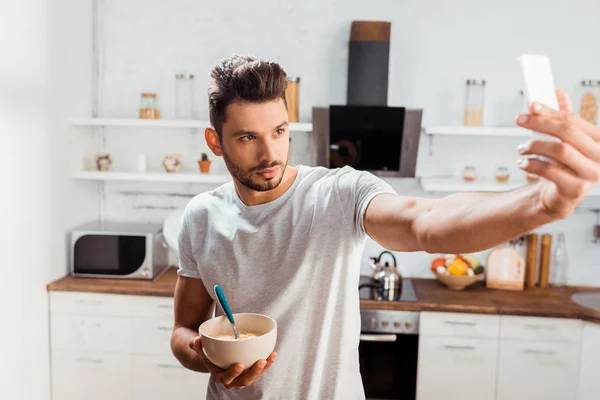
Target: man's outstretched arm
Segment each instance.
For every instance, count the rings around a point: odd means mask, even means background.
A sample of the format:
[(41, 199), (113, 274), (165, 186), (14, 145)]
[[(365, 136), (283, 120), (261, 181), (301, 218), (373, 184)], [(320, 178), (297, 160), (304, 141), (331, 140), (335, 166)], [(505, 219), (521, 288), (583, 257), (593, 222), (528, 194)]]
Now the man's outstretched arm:
[[(426, 251), (430, 253), (465, 253), (483, 250), (515, 238), (545, 224), (565, 218), (570, 215), (592, 187), (600, 181), (600, 128), (570, 113), (567, 96), (559, 89), (558, 94), (561, 110), (557, 111), (533, 104), (530, 114), (521, 115), (518, 119), (519, 126), (559, 138), (562, 142), (532, 141), (518, 149), (523, 158), (519, 164), (523, 170), (546, 178), (539, 183), (508, 192), (496, 193), (460, 193), (437, 199), (403, 197), (391, 194), (382, 194), (373, 199), (366, 210), (364, 220), (366, 231), (372, 238), (386, 248), (397, 251)], [(557, 162), (553, 164), (525, 157), (533, 154), (542, 155)]]

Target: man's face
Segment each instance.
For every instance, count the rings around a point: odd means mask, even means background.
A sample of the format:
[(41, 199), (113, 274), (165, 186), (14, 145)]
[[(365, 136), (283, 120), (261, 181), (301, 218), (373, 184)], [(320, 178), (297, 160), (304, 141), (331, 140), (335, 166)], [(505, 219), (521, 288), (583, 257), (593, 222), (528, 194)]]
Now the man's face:
[(289, 138), (288, 115), (283, 99), (278, 99), (263, 103), (234, 103), (229, 105), (227, 109), (226, 121), (222, 128), (221, 137), (221, 146), (225, 163), (230, 173), (248, 188), (257, 191), (268, 191), (277, 187), (282, 181), (289, 159)]

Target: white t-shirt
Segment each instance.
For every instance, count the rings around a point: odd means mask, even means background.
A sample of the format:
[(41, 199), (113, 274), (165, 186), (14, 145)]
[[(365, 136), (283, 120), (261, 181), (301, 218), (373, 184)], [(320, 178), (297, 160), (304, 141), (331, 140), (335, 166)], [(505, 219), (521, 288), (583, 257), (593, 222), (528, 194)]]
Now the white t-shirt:
[(179, 238), (179, 276), (201, 279), (212, 298), (214, 284), (222, 285), (234, 313), (258, 313), (270, 316), (278, 323), (277, 359), (271, 368), (250, 387), (237, 390), (229, 390), (211, 380), (208, 390), (207, 399), (331, 399), (348, 400), (365, 398), (359, 368), (360, 306), (358, 290), (362, 252), (367, 239), (363, 219), (368, 204), (378, 194), (395, 192), (388, 184), (368, 172), (360, 172), (348, 167), (332, 170), (320, 167), (299, 166), (299, 172), (292, 186), (280, 197), (270, 202), (248, 207), (239, 199), (232, 182), (194, 197), (186, 208)]

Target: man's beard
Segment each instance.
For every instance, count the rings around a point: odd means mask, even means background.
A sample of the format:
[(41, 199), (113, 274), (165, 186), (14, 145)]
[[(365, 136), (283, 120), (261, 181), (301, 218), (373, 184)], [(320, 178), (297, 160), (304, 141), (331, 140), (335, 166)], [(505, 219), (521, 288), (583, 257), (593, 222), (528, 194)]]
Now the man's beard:
[[(278, 187), (281, 183), (283, 179), (285, 171), (289, 162), (289, 153), (288, 158), (285, 163), (278, 161), (262, 163), (248, 170), (243, 169), (231, 161), (224, 151), (223, 153), (223, 158), (227, 167), (231, 175), (248, 188), (255, 191), (263, 192), (272, 190)], [(269, 168), (277, 167), (279, 166), (281, 170), (280, 176), (276, 176), (266, 181), (260, 182), (256, 182), (252, 179), (255, 172)]]

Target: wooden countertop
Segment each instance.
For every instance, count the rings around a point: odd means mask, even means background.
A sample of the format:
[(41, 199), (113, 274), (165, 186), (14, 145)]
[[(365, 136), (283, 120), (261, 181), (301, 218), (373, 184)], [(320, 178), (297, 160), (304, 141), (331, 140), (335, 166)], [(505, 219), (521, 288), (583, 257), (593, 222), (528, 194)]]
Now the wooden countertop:
[[(578, 292), (600, 292), (600, 288), (580, 287), (552, 288), (545, 289), (537, 288), (527, 289), (523, 291), (511, 291), (488, 289), (480, 282), (462, 291), (451, 291), (435, 279), (411, 279), (414, 285), (417, 301), (413, 302), (394, 302), (367, 300), (361, 300), (361, 309), (385, 309), (390, 310), (454, 312), (532, 316), (581, 319), (600, 323), (600, 312), (581, 307), (571, 301), (571, 294)], [(68, 291), (173, 297), (177, 277), (176, 268), (169, 268), (163, 275), (153, 281), (86, 278), (79, 278), (68, 276), (51, 283), (47, 287), (48, 291)]]

